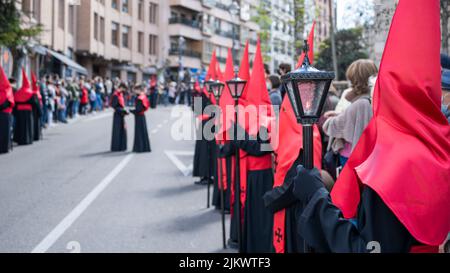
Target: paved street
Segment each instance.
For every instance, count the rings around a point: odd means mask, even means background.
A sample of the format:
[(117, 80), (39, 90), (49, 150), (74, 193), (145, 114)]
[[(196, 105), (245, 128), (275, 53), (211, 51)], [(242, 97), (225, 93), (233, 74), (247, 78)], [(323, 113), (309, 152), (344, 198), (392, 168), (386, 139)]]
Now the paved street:
[[(112, 112), (108, 111), (80, 118), (67, 125), (59, 125), (44, 131), (44, 140), (27, 147), (15, 147), (12, 153), (0, 156), (0, 252), (200, 252), (222, 252), (220, 212), (206, 208), (206, 188), (194, 185), (190, 172), (194, 147), (194, 140), (175, 141), (171, 136), (171, 127), (178, 120), (171, 117), (172, 108), (161, 107), (146, 113), (153, 152), (148, 154), (109, 153), (112, 118)], [(134, 125), (133, 116), (127, 118), (128, 134), (128, 149), (132, 150)], [(186, 107), (182, 111), (191, 111)]]

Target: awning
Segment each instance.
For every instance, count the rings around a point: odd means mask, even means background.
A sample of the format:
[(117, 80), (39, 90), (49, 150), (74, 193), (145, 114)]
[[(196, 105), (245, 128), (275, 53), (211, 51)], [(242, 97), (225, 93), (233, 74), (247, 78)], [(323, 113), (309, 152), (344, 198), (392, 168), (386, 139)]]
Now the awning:
[(125, 65), (117, 65), (112, 67), (111, 69), (114, 70), (123, 70), (128, 72), (135, 73), (139, 72), (139, 70), (136, 66), (132, 65), (128, 65), (124, 64)]
[(154, 67), (145, 67), (147, 68), (143, 68), (140, 70), (144, 73), (142, 74), (156, 75), (157, 73), (157, 69)]
[(64, 55), (39, 45), (34, 47), (35, 52), (36, 52), (43, 55), (48, 54), (52, 55), (55, 58), (75, 71), (80, 74), (87, 75), (88, 75), (88, 71), (83, 67), (71, 59)]

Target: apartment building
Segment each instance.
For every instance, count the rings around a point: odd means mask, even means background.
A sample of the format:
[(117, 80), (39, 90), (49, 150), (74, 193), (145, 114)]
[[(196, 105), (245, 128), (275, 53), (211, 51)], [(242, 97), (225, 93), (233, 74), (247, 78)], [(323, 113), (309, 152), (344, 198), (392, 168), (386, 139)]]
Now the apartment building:
[(271, 73), (274, 73), (281, 63), (286, 63), (294, 65), (295, 56), (295, 47), (294, 26), (293, 22), (295, 18), (294, 15), (294, 0), (271, 0), (266, 2), (266, 4), (269, 9), (272, 21), (270, 40), (271, 40), (271, 50), (270, 54), (271, 58), (269, 65)]
[[(314, 46), (315, 52), (318, 52), (320, 44), (324, 41), (330, 37), (330, 13), (336, 14), (336, 10), (330, 10), (330, 2), (335, 0), (305, 0), (305, 11), (306, 9), (305, 20), (306, 24), (305, 31), (309, 31), (311, 27), (313, 21), (316, 21), (315, 36), (315, 44)], [(333, 18), (337, 18), (334, 15)]]
[(233, 0), (224, 0), (220, 1), (212, 0), (169, 0), (167, 3), (169, 7), (165, 15), (168, 21), (167, 30), (161, 30), (168, 34), (168, 50), (164, 51), (167, 55), (168, 64), (173, 70), (177, 70), (181, 61), (184, 67), (192, 70), (192, 72), (204, 71), (210, 60), (213, 51), (216, 50), (217, 57), (223, 69), (226, 61), (228, 49), (234, 47), (234, 56), (236, 64), (240, 59), (246, 40), (250, 40), (250, 53), (254, 55), (255, 49), (258, 26), (251, 21), (252, 16), (251, 12), (258, 3), (256, 0), (246, 0), (238, 1), (239, 5), (239, 13), (235, 15), (230, 14), (230, 6)]

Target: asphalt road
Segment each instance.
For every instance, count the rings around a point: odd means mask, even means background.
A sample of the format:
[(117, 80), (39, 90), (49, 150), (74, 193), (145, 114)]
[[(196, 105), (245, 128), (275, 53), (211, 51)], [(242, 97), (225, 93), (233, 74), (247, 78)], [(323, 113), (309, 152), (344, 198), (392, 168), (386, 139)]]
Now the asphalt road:
[[(192, 127), (191, 117), (179, 118), (180, 113), (190, 113), (189, 108), (161, 107), (146, 114), (153, 153), (141, 154), (109, 152), (112, 120), (112, 112), (108, 111), (80, 118), (67, 125), (59, 125), (44, 131), (44, 140), (29, 146), (15, 147), (12, 153), (0, 156), (0, 252), (113, 252), (222, 252), (221, 221), (220, 213), (212, 209), (206, 209), (206, 187), (194, 186), (191, 172), (194, 143), (192, 139), (178, 140), (173, 135), (181, 126)], [(134, 124), (133, 117), (127, 117), (129, 151), (131, 151), (133, 143)]]

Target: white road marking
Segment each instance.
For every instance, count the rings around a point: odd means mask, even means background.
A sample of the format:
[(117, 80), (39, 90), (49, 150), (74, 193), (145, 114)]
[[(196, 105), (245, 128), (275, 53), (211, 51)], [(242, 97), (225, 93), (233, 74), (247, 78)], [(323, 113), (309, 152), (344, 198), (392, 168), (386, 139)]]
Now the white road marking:
[(151, 131), (151, 134), (155, 134), (160, 130), (157, 129), (155, 129)]
[(94, 189), (61, 221), (36, 247), (32, 251), (32, 253), (45, 253), (64, 233), (79, 217), (92, 203), (101, 193), (114, 179), (125, 167), (131, 160), (134, 156), (134, 154), (130, 154), (125, 157)]
[(163, 123), (166, 124), (170, 121), (167, 120), (164, 120)]
[(113, 113), (112, 112), (108, 112), (106, 113), (98, 114), (95, 116), (88, 118), (82, 121), (85, 122), (89, 122), (97, 120), (106, 118), (112, 116)]
[(195, 152), (189, 151), (164, 151), (167, 156), (172, 162), (182, 173), (185, 177), (189, 176), (192, 172), (193, 168), (193, 163), (188, 166), (187, 166), (176, 156), (193, 156)]
[(162, 124), (160, 124), (156, 126), (158, 127), (156, 128), (161, 129), (163, 127)]

